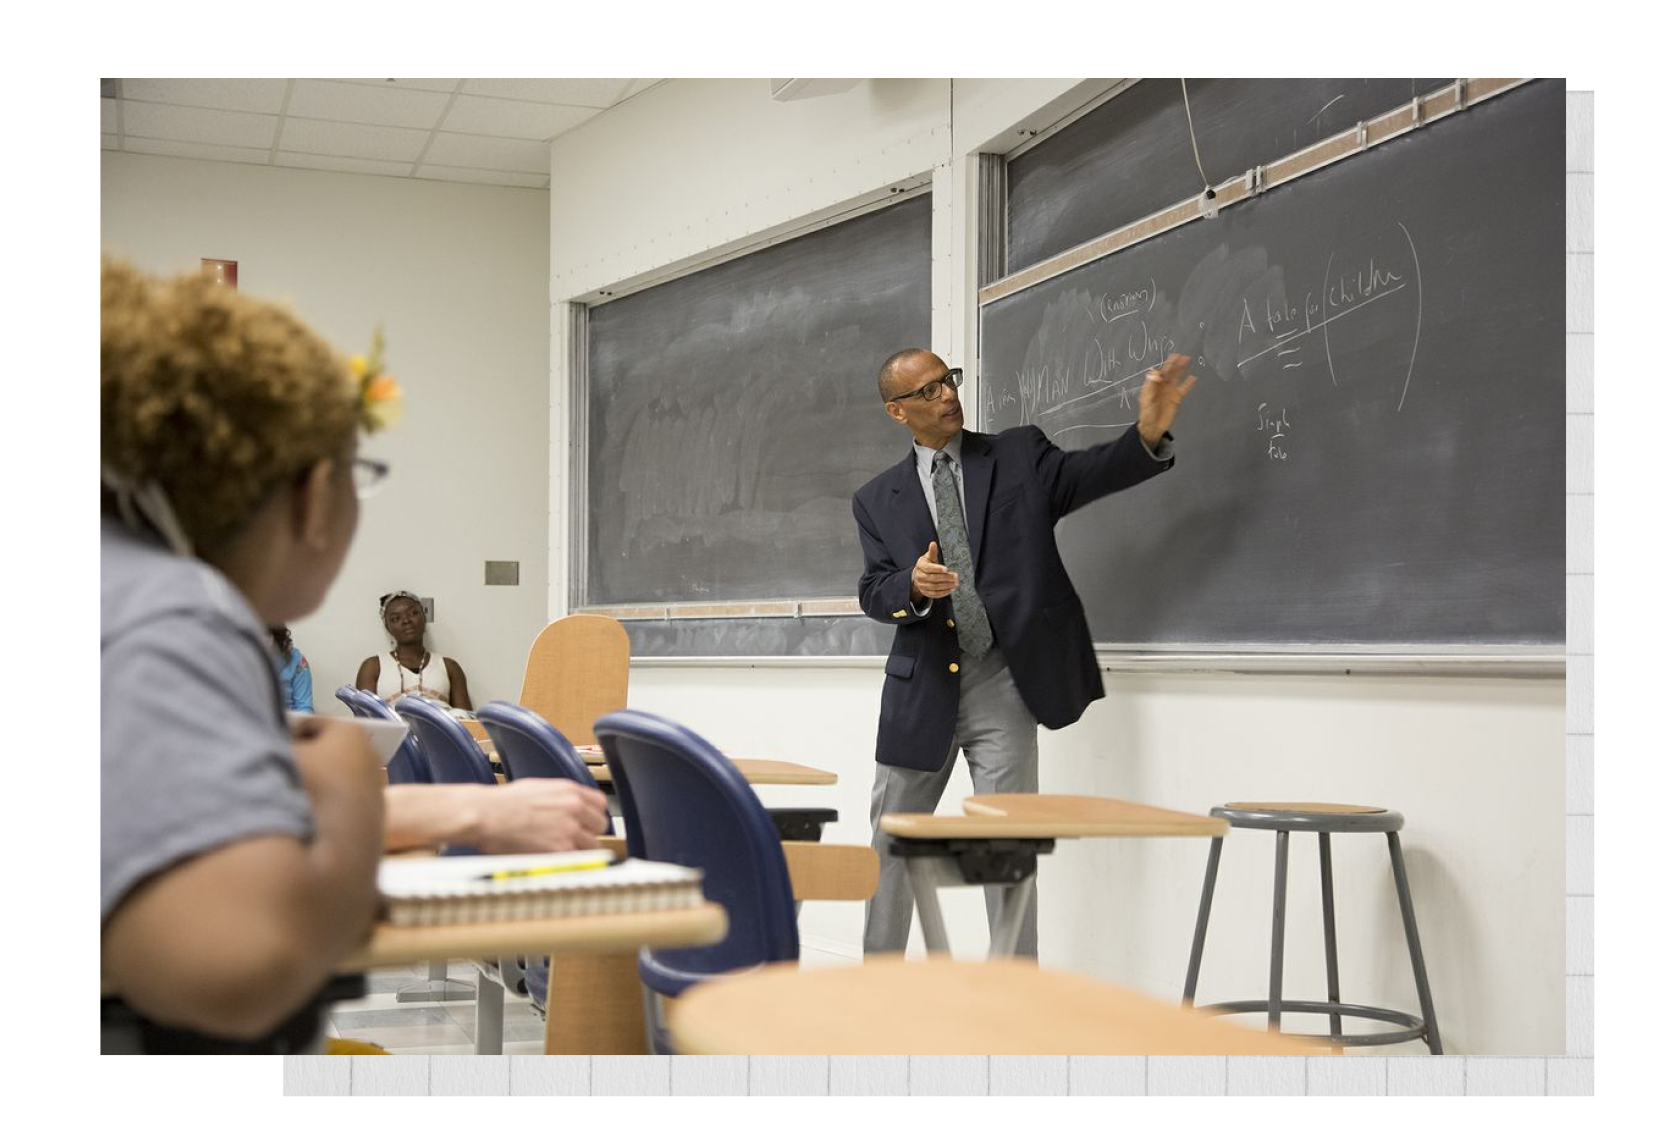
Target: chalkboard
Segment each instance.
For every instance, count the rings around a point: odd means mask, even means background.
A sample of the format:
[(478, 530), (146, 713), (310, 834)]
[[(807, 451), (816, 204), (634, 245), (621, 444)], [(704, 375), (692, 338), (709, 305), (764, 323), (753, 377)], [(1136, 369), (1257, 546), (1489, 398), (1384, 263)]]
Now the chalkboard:
[(987, 429), (1034, 422), (1066, 449), (1109, 440), (1134, 421), (1144, 369), (1171, 351), (1192, 354), (1199, 381), (1176, 423), (1176, 467), (1063, 520), (1057, 536), (1098, 642), (1112, 645), (1225, 647), (1262, 644), (1410, 646), (1559, 645), (1564, 641), (1565, 110), (1561, 81), (1529, 84), (1231, 207), (988, 304), (981, 310), (981, 415)]
[[(924, 194), (592, 309), (588, 321), (588, 522), (586, 604), (716, 602), (815, 597), (854, 598), (862, 560), (849, 503), (855, 488), (903, 455), (908, 443), (885, 414), (875, 383), (879, 365), (897, 349), (930, 344), (931, 200)], [(742, 620), (717, 624), (723, 639), (705, 642), (735, 652), (838, 651), (825, 639), (806, 640), (802, 622)], [(659, 640), (643, 651), (692, 651), (685, 642)], [(652, 634), (682, 624), (674, 620), (637, 626)]]
[(844, 617), (691, 619), (623, 621), (633, 656), (686, 656), (739, 658), (777, 656), (883, 656), (888, 652), (894, 630), (863, 616)]
[(1436, 79), (1188, 79), (1185, 84), (1199, 151), (1195, 158), (1179, 79), (1144, 79), (1007, 163), (1008, 224), (1007, 269), (1010, 273), (1202, 192), (1199, 158), (1212, 185), (1297, 151), (1451, 83)]

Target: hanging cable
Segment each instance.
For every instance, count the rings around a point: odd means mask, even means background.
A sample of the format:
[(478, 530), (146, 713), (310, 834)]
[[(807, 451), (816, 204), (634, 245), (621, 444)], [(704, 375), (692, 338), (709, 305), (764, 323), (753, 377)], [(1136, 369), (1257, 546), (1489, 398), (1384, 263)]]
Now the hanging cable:
[(1210, 191), (1211, 185), (1203, 170), (1190, 108), (1190, 100), (1187, 93), (1186, 80), (1182, 78), (1181, 83), (1189, 133), (1198, 170), (1206, 192)]

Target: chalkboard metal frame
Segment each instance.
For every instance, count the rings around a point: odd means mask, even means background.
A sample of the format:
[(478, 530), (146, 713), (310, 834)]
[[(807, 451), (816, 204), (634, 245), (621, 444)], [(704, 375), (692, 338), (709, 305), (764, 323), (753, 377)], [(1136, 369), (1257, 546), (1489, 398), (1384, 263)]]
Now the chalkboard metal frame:
[[(1449, 87), (1426, 95), (1313, 145), (1217, 184), (1209, 198), (1202, 193), (984, 285), (977, 291), (981, 327), (985, 307), (1200, 218), (1212, 218), (1222, 210), (1254, 198), (1273, 187), (1288, 183), (1529, 83), (1530, 79), (1460, 79)], [(1096, 642), (1095, 649), (1102, 671), (1179, 671), (1311, 674), (1315, 673), (1557, 677), (1566, 676), (1566, 644), (1451, 645), (1227, 644), (1216, 646)], [(1132, 85), (1124, 83), (1024, 145), (1024, 150)]]
[(1459, 79), (1451, 87), (1413, 101), (1269, 164), (1261, 165), (1212, 187), (1213, 197), (1207, 200), (1203, 193), (1043, 260), (979, 289), (979, 308), (1199, 218), (1212, 217), (1221, 210), (1370, 149), (1528, 83), (1529, 79)]
[[(697, 602), (595, 603), (590, 600), (589, 579), (589, 308), (675, 281), (932, 193), (932, 173), (926, 171), (796, 221), (712, 250), (697, 259), (685, 260), (569, 300), (570, 434), (569, 613), (609, 616), (624, 622), (664, 621), (763, 620), (860, 617), (864, 615), (855, 596)], [(653, 655), (633, 658), (648, 663), (733, 663), (739, 659), (825, 664), (832, 660), (866, 663), (874, 658), (859, 653), (844, 657), (819, 655), (754, 657)]]

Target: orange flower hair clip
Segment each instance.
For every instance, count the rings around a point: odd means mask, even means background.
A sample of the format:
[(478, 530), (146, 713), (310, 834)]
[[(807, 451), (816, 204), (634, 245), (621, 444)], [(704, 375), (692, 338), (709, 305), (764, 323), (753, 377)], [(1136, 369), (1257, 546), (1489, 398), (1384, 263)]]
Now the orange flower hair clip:
[(390, 375), (383, 373), (384, 338), (380, 324), (375, 331), (369, 356), (355, 355), (350, 359), (349, 370), (360, 402), (360, 422), (365, 431), (373, 433), (391, 426), (397, 421), (401, 410), (402, 393), (396, 380)]

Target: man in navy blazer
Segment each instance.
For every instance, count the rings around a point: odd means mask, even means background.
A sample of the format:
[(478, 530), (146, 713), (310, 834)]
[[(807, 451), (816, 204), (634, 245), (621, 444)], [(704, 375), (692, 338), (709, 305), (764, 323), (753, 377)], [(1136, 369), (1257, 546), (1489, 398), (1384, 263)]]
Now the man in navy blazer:
[[(1070, 726), (1104, 690), (1084, 613), (1056, 547), (1053, 526), (1066, 514), (1172, 467), (1169, 427), (1196, 378), (1182, 376), (1190, 359), (1176, 354), (1145, 374), (1138, 421), (1112, 442), (1076, 451), (1061, 451), (1034, 425), (990, 435), (963, 430), (959, 372), (925, 349), (894, 353), (880, 370), (879, 384), (887, 415), (913, 433), (909, 455), (860, 488), (852, 502), (865, 562), (857, 590), (864, 613), (896, 628), (883, 684), (871, 816), (882, 875), (865, 922), (864, 951), (901, 951), (907, 943), (913, 903), (902, 860), (891, 855), (879, 822), (884, 814), (935, 810), (957, 753), (965, 751), (975, 792), (1036, 792), (1036, 725)], [(1016, 954), (1036, 955), (1034, 896), (1019, 932)], [(993, 927), (999, 898), (991, 888), (986, 901)]]

